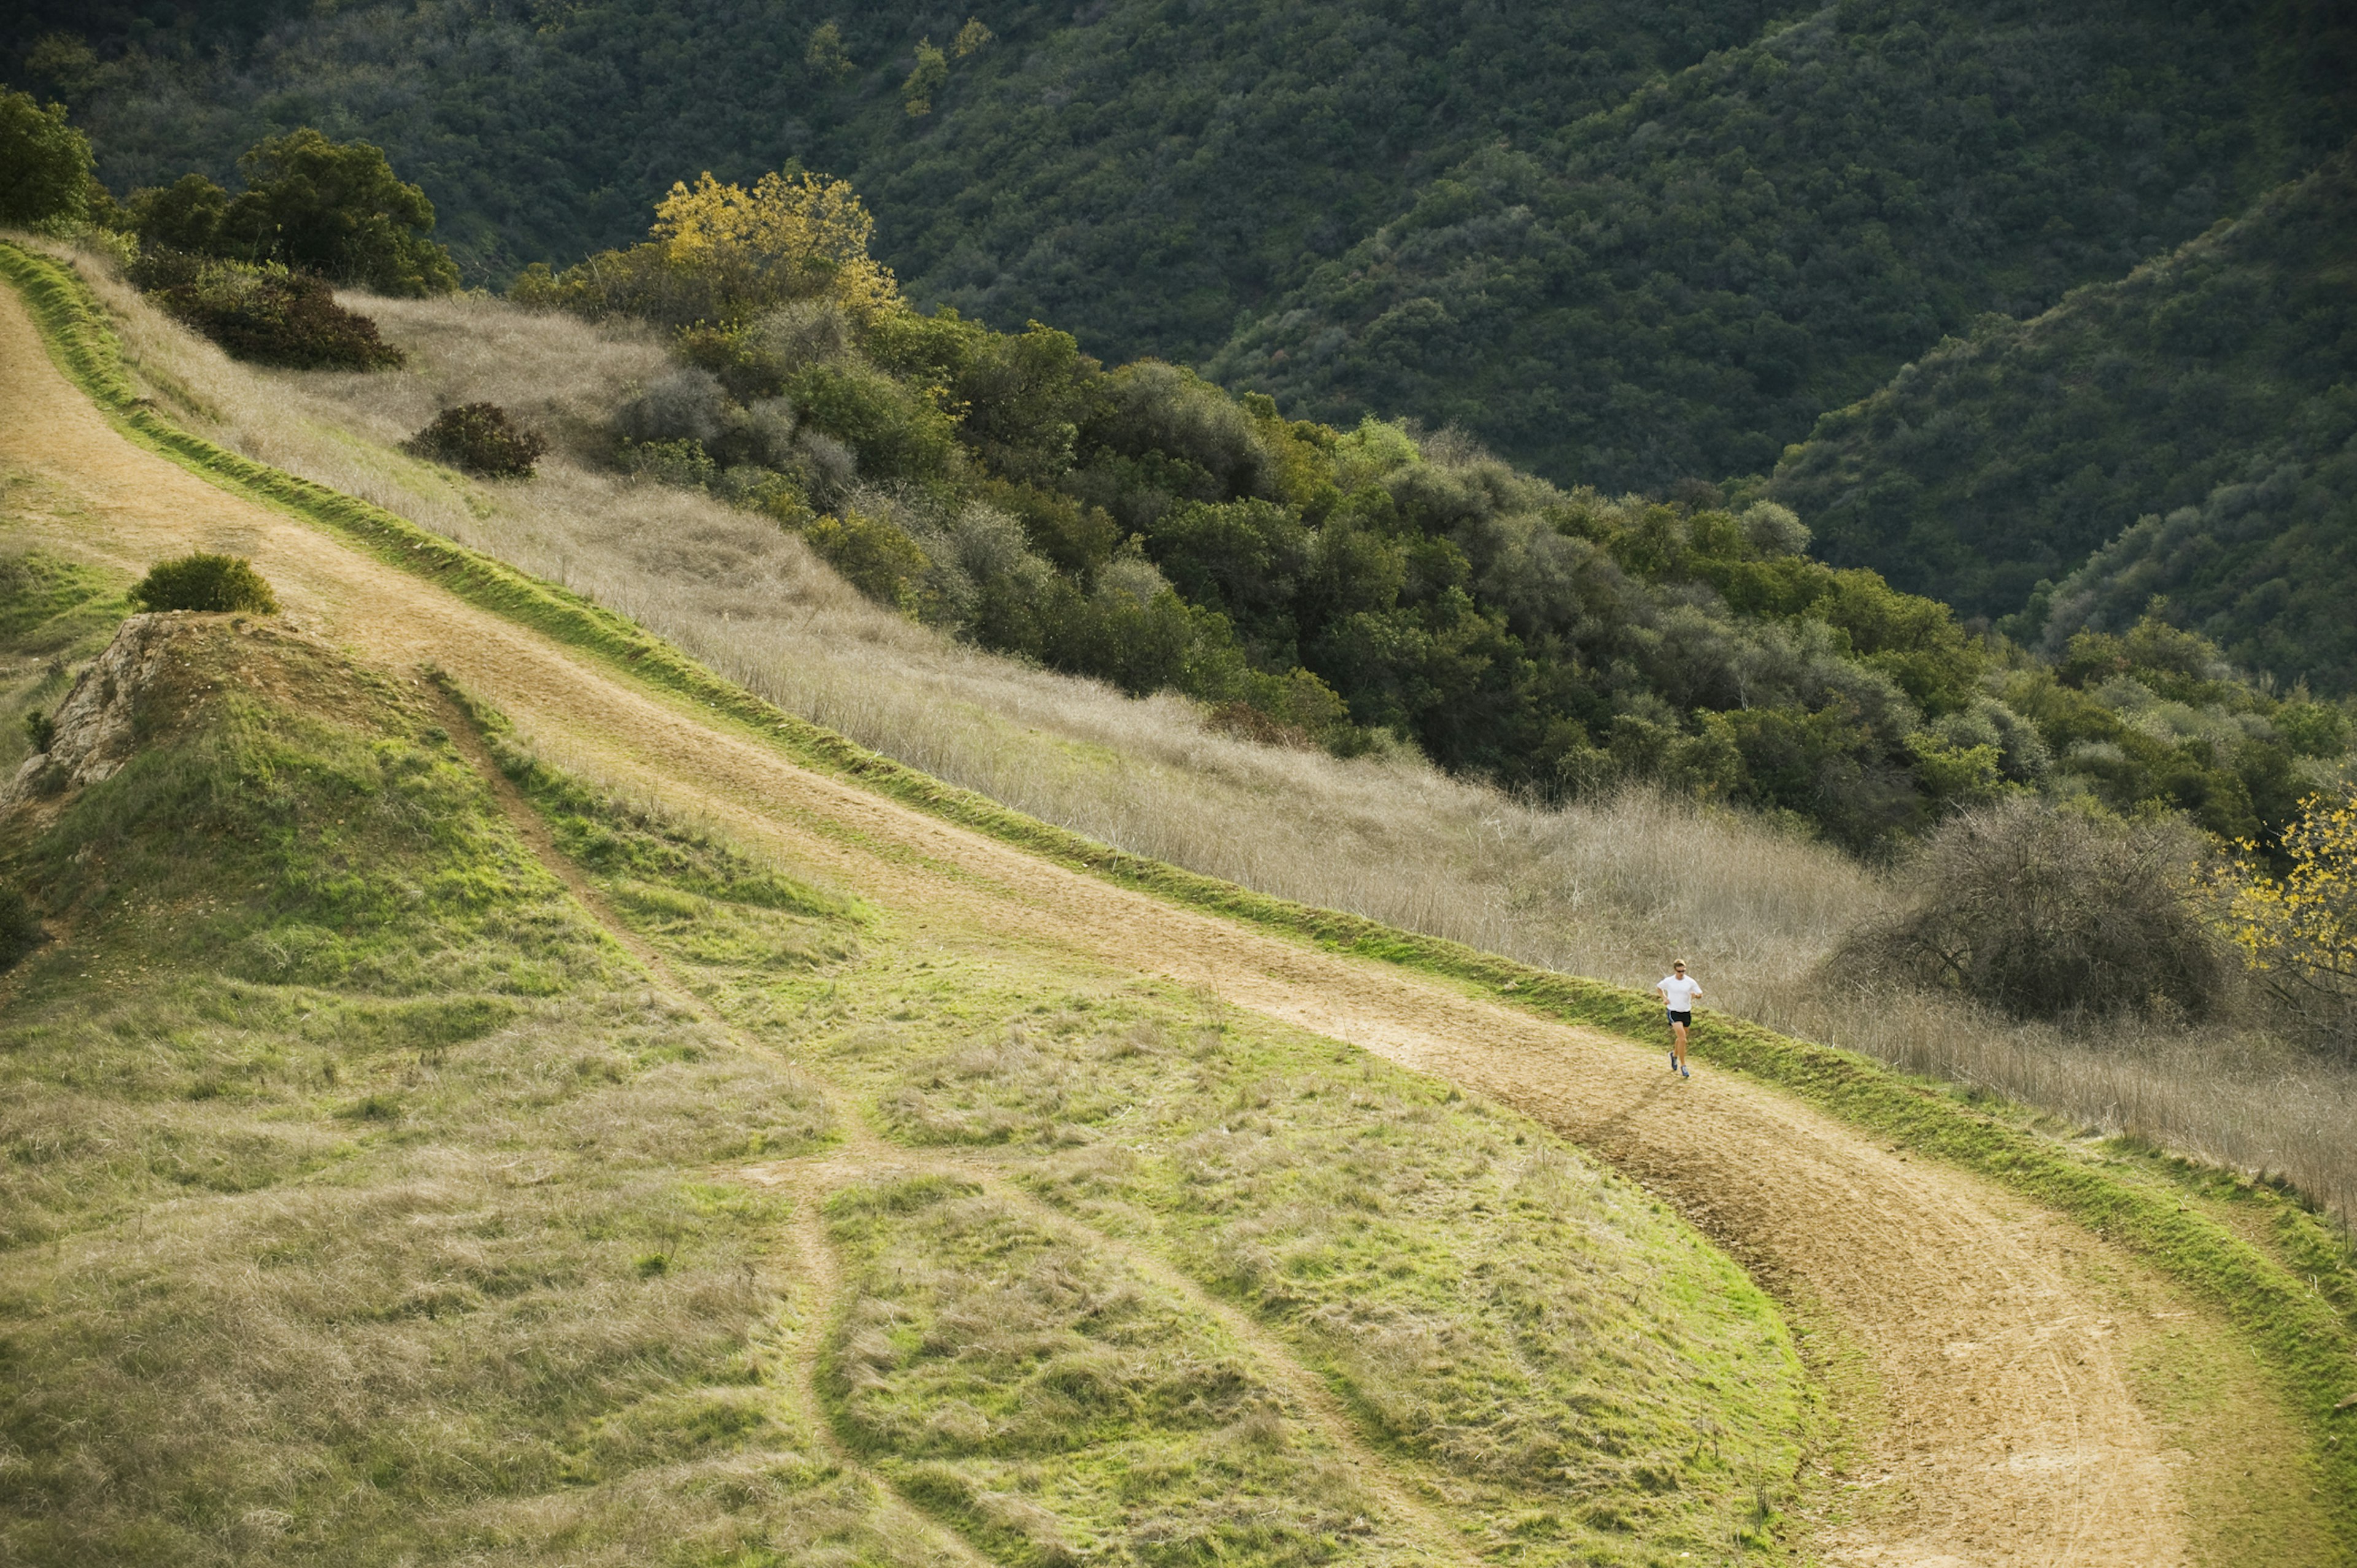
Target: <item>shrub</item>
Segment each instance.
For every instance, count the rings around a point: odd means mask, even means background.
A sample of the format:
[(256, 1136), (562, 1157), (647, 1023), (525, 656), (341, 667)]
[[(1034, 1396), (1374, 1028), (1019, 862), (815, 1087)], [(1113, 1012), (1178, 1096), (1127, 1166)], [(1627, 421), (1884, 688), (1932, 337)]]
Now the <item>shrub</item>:
[(1918, 891), (1914, 906), (1888, 927), (1854, 933), (1831, 961), (1859, 975), (1885, 970), (1913, 983), (1955, 990), (2020, 1017), (2054, 1018), (2130, 1010), (2205, 1015), (2221, 1002), (2229, 973), (2222, 951), (2192, 903), (2190, 868), (2194, 856), (2184, 828), (2158, 822), (2125, 825), (2017, 796), (1951, 817), (1912, 857), (1906, 881)]
[(614, 314), (634, 315), (666, 326), (739, 322), (790, 300), (824, 296), (863, 318), (893, 306), (899, 295), (891, 272), (866, 255), (873, 220), (849, 183), (805, 173), (764, 175), (750, 190), (704, 176), (694, 188), (677, 183), (660, 204), (649, 242), (627, 249), (599, 252), (559, 274), (540, 264), (526, 268), (511, 286), (511, 297), (534, 307), (565, 309), (595, 318)]
[(532, 478), (537, 459), (547, 450), (547, 442), (536, 433), (518, 427), (502, 408), (486, 402), (446, 409), (403, 446), (413, 454), (440, 461), (483, 476)]
[(418, 295), (451, 292), (460, 280), (455, 264), (446, 249), (426, 237), (436, 221), (434, 208), (418, 186), (399, 180), (380, 149), (365, 142), (336, 143), (308, 126), (260, 142), (240, 160), (248, 188), (229, 203), (221, 226), (221, 243), (252, 261), (274, 260), (387, 295)]
[(160, 251), (143, 256), (131, 277), (168, 313), (200, 332), (236, 358), (292, 368), (365, 371), (401, 365), (401, 351), (382, 341), (373, 320), (339, 306), (327, 282), (270, 263), (258, 265)]
[(31, 909), (19, 891), (12, 886), (0, 883), (0, 969), (5, 969), (41, 939), (41, 929)]
[(845, 579), (871, 598), (886, 604), (906, 605), (911, 602), (918, 581), (930, 564), (922, 549), (892, 523), (847, 509), (842, 514), (819, 517), (802, 531), (806, 540)]
[(226, 189), (200, 173), (191, 172), (169, 187), (143, 189), (134, 193), (128, 201), (132, 223), (142, 242), (151, 247), (196, 254), (211, 254), (219, 242), (221, 226), (231, 199)]
[(1217, 493), (1198, 498), (1215, 500), (1274, 493), (1275, 467), (1266, 445), (1243, 409), (1221, 390), (1184, 368), (1143, 360), (1114, 372), (1104, 382), (1105, 408), (1083, 434), (1120, 456), (1135, 458), (1157, 453), (1178, 459), (1205, 476)]
[(27, 93), (0, 90), (0, 222), (28, 226), (85, 218), (88, 211), (93, 158), (88, 139), (67, 122), (64, 107), (54, 103), (44, 107)]
[(641, 444), (690, 441), (701, 444), (714, 440), (721, 433), (727, 400), (719, 380), (706, 370), (686, 367), (656, 382), (617, 411), (615, 427), (627, 442)]
[(700, 442), (693, 439), (623, 444), (622, 465), (636, 478), (684, 489), (705, 489), (719, 477), (719, 467)]
[(24, 716), (24, 728), (32, 751), (37, 754), (47, 754), (54, 743), (56, 733), (56, 724), (53, 716), (37, 709), (27, 712)]
[(274, 615), (279, 607), (269, 585), (246, 559), (198, 553), (156, 564), (126, 595), (132, 603), (150, 611), (238, 612)]
[(2343, 1055), (2357, 1055), (2349, 1026), (2357, 1015), (2357, 789), (2341, 796), (2311, 796), (2282, 836), (2283, 875), (2273, 875), (2255, 844), (2243, 843), (2228, 864), (2213, 868), (2212, 882), (2222, 925), (2262, 987), (2288, 1007), (2306, 1033), (2334, 1044)]

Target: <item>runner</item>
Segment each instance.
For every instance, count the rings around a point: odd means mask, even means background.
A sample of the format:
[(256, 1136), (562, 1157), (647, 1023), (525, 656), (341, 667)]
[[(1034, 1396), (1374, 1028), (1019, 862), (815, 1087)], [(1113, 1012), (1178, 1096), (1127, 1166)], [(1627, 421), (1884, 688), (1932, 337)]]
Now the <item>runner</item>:
[(1671, 1067), (1684, 1078), (1691, 1078), (1684, 1062), (1688, 1029), (1691, 1024), (1694, 1002), (1703, 990), (1698, 983), (1688, 976), (1683, 960), (1674, 962), (1672, 973), (1658, 983), (1656, 989), (1665, 1004), (1673, 1037), (1670, 1058)]

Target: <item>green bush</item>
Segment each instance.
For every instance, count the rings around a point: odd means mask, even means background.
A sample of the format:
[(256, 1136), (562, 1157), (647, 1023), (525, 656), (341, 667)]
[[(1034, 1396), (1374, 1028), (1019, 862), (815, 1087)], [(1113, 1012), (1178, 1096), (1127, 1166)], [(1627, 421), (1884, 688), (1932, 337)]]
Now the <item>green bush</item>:
[(37, 754), (47, 754), (54, 744), (56, 728), (54, 717), (36, 708), (24, 714), (24, 728), (32, 751)]
[(536, 433), (517, 427), (504, 410), (490, 403), (476, 403), (445, 410), (404, 445), (405, 451), (488, 477), (532, 478), (537, 460), (547, 449), (546, 440)]
[(132, 279), (171, 315), (208, 337), (236, 358), (290, 368), (363, 371), (396, 367), (404, 362), (400, 350), (381, 341), (374, 320), (340, 306), (324, 279), (293, 273), (274, 263), (257, 265), (159, 250), (143, 256), (132, 270)]
[(1869, 982), (1885, 977), (1957, 992), (2020, 1017), (2052, 1018), (2144, 1011), (2199, 1017), (2215, 1010), (2227, 986), (2229, 965), (2192, 900), (2191, 851), (2182, 829), (2161, 821), (2128, 825), (2016, 796), (1948, 819), (1915, 854), (1905, 883), (1917, 890), (1915, 904), (1895, 921), (1855, 934), (1832, 961), (1846, 976)]
[(911, 603), (917, 583), (931, 564), (921, 548), (890, 522), (871, 518), (854, 510), (818, 518), (802, 530), (803, 538), (847, 580), (867, 596), (886, 604), (905, 605)]
[(706, 489), (718, 478), (718, 467), (699, 440), (684, 439), (624, 443), (621, 451), (622, 465), (636, 477), (685, 489)]
[(199, 553), (156, 564), (126, 596), (145, 610), (275, 614), (279, 607), (268, 584), (244, 558)]
[(169, 187), (139, 190), (128, 199), (133, 227), (142, 242), (151, 247), (196, 254), (212, 254), (220, 241), (222, 221), (229, 207), (229, 192), (201, 173), (188, 173)]
[(5, 969), (41, 939), (40, 926), (21, 893), (13, 886), (0, 883), (0, 969)]
[(27, 93), (0, 90), (0, 222), (27, 226), (84, 218), (88, 211), (93, 159), (88, 138), (67, 123), (64, 107), (53, 103), (44, 107)]
[(306, 126), (256, 144), (240, 161), (248, 188), (234, 196), (200, 174), (188, 174), (169, 188), (137, 192), (130, 200), (132, 221), (145, 244), (255, 263), (271, 263), (390, 295), (418, 295), (449, 292), (458, 285), (458, 273), (447, 250), (426, 237), (436, 222), (433, 206), (417, 186), (398, 179), (380, 149), (364, 142), (337, 143)]

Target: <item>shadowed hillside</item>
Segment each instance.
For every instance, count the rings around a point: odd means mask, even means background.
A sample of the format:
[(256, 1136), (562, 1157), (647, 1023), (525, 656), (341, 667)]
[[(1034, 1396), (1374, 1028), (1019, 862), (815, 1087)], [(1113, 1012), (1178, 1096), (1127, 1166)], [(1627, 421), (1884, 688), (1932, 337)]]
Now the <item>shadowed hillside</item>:
[(1133, 0), (952, 14), (900, 4), (844, 10), (802, 0), (744, 9), (598, 0), (532, 10), (364, 4), (269, 18), (271, 11), (28, 14), (17, 26), (13, 79), (70, 103), (118, 191), (169, 182), (193, 165), (222, 179), (249, 143), (303, 124), (379, 143), (436, 203), (442, 234), (479, 280), (623, 242), (668, 184), (705, 168), (741, 180), (790, 161), (853, 179), (877, 206), (878, 251), (925, 306), (945, 302), (1003, 328), (1048, 320), (1112, 362), (1154, 354), (1278, 396), (1292, 413), (1354, 424), (1362, 413), (1456, 424), (1551, 478), (1615, 490), (1765, 470), (1824, 409), (1847, 403), (1986, 311), (2024, 317), (2194, 236), (2347, 140), (2352, 34), (2334, 7), (2296, 0), (2221, 10), (2183, 5), (2045, 8), (1996, 0), (1858, 0), (1821, 7), (1724, 3), (1425, 7), (1234, 3), (1179, 9)]
[(2173, 621), (2202, 631), (2246, 666), (2340, 693), (2357, 685), (2357, 640), (2347, 610), (2357, 413), (2357, 157), (2344, 152), (2314, 174), (2271, 195), (2250, 213), (2117, 283), (2083, 290), (2031, 322), (1988, 321), (1907, 370), (1892, 386), (1826, 418), (1778, 467), (1771, 492), (1810, 515), (1829, 558), (1877, 566), (1899, 584), (1981, 615), (2017, 615), (2018, 634), (2058, 650), (2078, 630), (2124, 631), (2161, 594)]

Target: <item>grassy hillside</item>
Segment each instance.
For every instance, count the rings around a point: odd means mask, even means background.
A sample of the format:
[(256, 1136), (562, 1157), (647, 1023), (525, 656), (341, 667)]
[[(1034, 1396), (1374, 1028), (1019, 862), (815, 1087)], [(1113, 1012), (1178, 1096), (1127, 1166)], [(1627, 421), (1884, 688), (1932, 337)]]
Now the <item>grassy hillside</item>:
[[(877, 202), (879, 252), (926, 305), (947, 302), (1005, 328), (1046, 319), (1110, 360), (1157, 354), (1278, 395), (1292, 412), (1351, 424), (1364, 413), (1457, 423), (1555, 479), (1616, 489), (1766, 469), (1824, 408), (1847, 403), (1983, 312), (2027, 315), (2197, 233), (2347, 139), (2352, 33), (2332, 7), (2287, 0), (2230, 10), (2120, 5), (2063, 14), (1997, 1), (1637, 6), (1612, 0), (1486, 10), (1232, 4), (1178, 12), (1136, 0), (976, 13), (992, 40), (957, 53), (962, 18), (909, 5), (713, 7), (606, 0), (518, 14), (483, 7), (334, 6), (255, 30), (255, 15), (27, 18), (11, 74), (71, 102), (118, 188), (167, 182), (194, 164), (221, 177), (258, 135), (304, 123), (379, 142), (437, 204), (442, 234), (481, 277), (621, 242), (669, 182), (707, 167), (741, 179), (791, 160), (853, 178)], [(924, 45), (942, 51), (937, 85), (909, 87)]]
[[(1672, 952), (1706, 961), (1727, 1011), (1943, 1079), (1998, 1089), (2065, 1119), (2245, 1169), (2287, 1171), (2307, 1192), (2344, 1206), (2357, 1181), (2345, 1129), (2357, 1108), (2357, 1079), (2242, 1025), (2120, 1024), (2103, 1033), (2011, 1021), (1917, 992), (1857, 985), (1824, 962), (1851, 931), (1886, 918), (1908, 896), (1902, 881), (1748, 816), (1636, 792), (1544, 808), (1398, 756), (1341, 759), (1308, 749), (1256, 745), (1167, 696), (1149, 699), (982, 653), (862, 597), (772, 521), (692, 490), (635, 483), (597, 463), (554, 455), (530, 486), (486, 484), (402, 454), (396, 445), (442, 404), (490, 398), (558, 428), (628, 399), (627, 383), (660, 373), (661, 349), (638, 334), (480, 300), (373, 303), (413, 360), (394, 377), (273, 376), (227, 360), (92, 267), (135, 388), (191, 428), (621, 608), (760, 695), (907, 764), (1105, 843), (1288, 898), (1359, 914), (1572, 973), (1645, 986)], [(2015, 671), (2051, 718), (2076, 730), (2143, 723), (2244, 722), (2227, 708), (2203, 717), (2142, 686), (2127, 714), (2086, 694), (2092, 665), (2061, 691), (2050, 671)], [(2153, 677), (2169, 690), (2201, 695), (2179, 675)]]
[(1927, 357), (1889, 387), (1825, 419), (1778, 467), (1771, 491), (1813, 517), (1828, 557), (1881, 567), (1894, 581), (1983, 615), (2018, 614), (2021, 635), (2056, 649), (2080, 629), (2123, 630), (2160, 594), (2174, 622), (2201, 630), (2244, 665), (2340, 693), (2357, 687), (2357, 639), (2346, 612), (2357, 393), (2357, 158), (2345, 152), (2309, 177), (2272, 194), (2248, 214), (2117, 283), (2083, 290), (2034, 321), (1988, 323)]
[[(843, 1539), (883, 1551), (872, 1498), (810, 1458), (809, 1420), (761, 1393), (755, 1331), (793, 1276), (770, 1243), (779, 1206), (708, 1171), (714, 1158), (821, 1148), (835, 1134), (813, 1083), (656, 996), (516, 840), (414, 688), (355, 669), (323, 645), (258, 623), (166, 617), (117, 652), (63, 716), (53, 755), (0, 816), (0, 873), (47, 914), (50, 938), (5, 976), (7, 1176), (0, 1300), (14, 1369), (0, 1423), (16, 1460), (0, 1487), (0, 1540), (24, 1563), (374, 1562), (558, 1550), (568, 1535), (649, 1552), (686, 1542), (713, 1560), (804, 1518), (835, 1518)], [(102, 781), (76, 785), (59, 775), (111, 718), (139, 741)]]
[[(2007, 1130), (2000, 1122), (1954, 1108), (1940, 1096), (1894, 1083), (1856, 1064), (1737, 1027), (1715, 1036), (1715, 1045), (1778, 1070), (1801, 1069), (1813, 1095), (1831, 1095), (1850, 1114), (1863, 1116), (1906, 1138), (1926, 1137), (2012, 1182), (2060, 1197), (2105, 1225), (2128, 1228), (2139, 1246), (2151, 1246), (2195, 1279), (2213, 1262), (2233, 1255), (2232, 1268), (2247, 1271), (2255, 1262), (2230, 1243), (2207, 1229), (2208, 1219), (2186, 1219), (2184, 1205), (2164, 1183), (2156, 1194), (2136, 1194), (2118, 1187), (2113, 1176), (2098, 1174), (2083, 1151), (2059, 1153)], [(1018, 1139), (1026, 1116), (1043, 1109), (1060, 1122), (1086, 1123), (1082, 1118), (1063, 1115), (1055, 1061), (1039, 1064), (1025, 1060), (1028, 1051), (993, 1049), (960, 1054), (963, 1061), (921, 1063), (913, 1089), (951, 1090), (934, 1100), (935, 1110), (948, 1110), (946, 1133), (955, 1139), (963, 1127), (987, 1139), (1011, 1124), (1004, 1112), (1011, 1108)], [(1377, 932), (1342, 917), (1292, 910), (1235, 893), (1200, 888), (1195, 880), (1164, 867), (1142, 866), (1129, 857), (1115, 857), (1121, 866), (1158, 879), (1153, 885), (1221, 897), (1223, 908), (1232, 907), (1262, 919), (1310, 921), (1310, 929), (1374, 937), (1412, 961), (1432, 963), (1486, 989), (1505, 974), (1525, 983), (1542, 979), (1531, 972), (1394, 933)], [(978, 824), (998, 831), (1028, 833), (1025, 841), (1064, 846), (1052, 852), (1073, 854), (1069, 839), (1037, 822), (1025, 823), (989, 805), (906, 775), (874, 757), (859, 757), (856, 750), (834, 744), (816, 760), (828, 767), (855, 757), (863, 777), (905, 791), (913, 802), (952, 814), (982, 811)], [(2298, 1294), (2284, 1298), (2285, 1283), (2262, 1264), (2247, 1280), (2251, 1302), (2274, 1301), (2258, 1330), (2267, 1335), (2270, 1353), (2298, 1363), (2319, 1390), (2335, 1386), (2340, 1368), (2319, 1361), (2316, 1346), (2302, 1337), (2316, 1334), (2315, 1312)], [(645, 812), (572, 805), (565, 795), (534, 786), (565, 832), (566, 816), (590, 819), (589, 830), (582, 832), (578, 852), (593, 864), (608, 853), (606, 841), (648, 826)], [(666, 679), (684, 680), (702, 696), (720, 698), (727, 710), (757, 714), (765, 732), (773, 723), (795, 735), (798, 727), (657, 648), (658, 658), (637, 667)], [(634, 659), (651, 650), (642, 633), (605, 615), (565, 607), (560, 596), (544, 596), (523, 602), (523, 613), (561, 610), (568, 624), (594, 622), (605, 641), (591, 644)], [(1281, 1101), (1265, 1128), (1236, 1117), (1250, 1102), (1238, 1100), (1220, 1124), (1253, 1134), (1248, 1148), (1256, 1164), (1304, 1120)], [(281, 478), (277, 482), (298, 504), (317, 510), (323, 525), (339, 532), (360, 525), (368, 510), (292, 485)], [(910, 1022), (888, 1011), (879, 1018), (871, 1012), (865, 1020), (875, 1027), (841, 1043), (847, 1052), (863, 1056), (891, 1053), (895, 1026)], [(1582, 1009), (1601, 1001), (1609, 1015), (1621, 1002), (1604, 990), (1548, 978), (1544, 989), (1551, 1007), (1559, 995)], [(430, 575), (440, 575), (457, 554), (413, 537), (400, 556)], [(479, 574), (455, 579), (461, 590), (515, 608), (515, 602), (502, 596), (499, 573)], [(915, 973), (895, 974), (893, 986), (923, 988), (922, 974), (944, 955), (937, 951), (916, 955)], [(1036, 1514), (1007, 1507), (1004, 1493), (998, 1495), (989, 1519), (1011, 1518), (1024, 1530), (1039, 1523)], [(861, 1239), (852, 1213), (838, 1206), (839, 1233), (846, 1245)], [(684, 912), (677, 900), (650, 901), (657, 921), (675, 920)], [(662, 855), (659, 845), (645, 857), (625, 852), (606, 863), (630, 869)], [(1266, 1307), (1277, 1315), (1299, 1301), (1297, 1289), (1288, 1284), (1282, 1300), (1271, 1299)], [(221, 472), (242, 472), (245, 467), (216, 453), (211, 461)], [(1414, 1152), (1419, 1161), (1440, 1159), (1448, 1151), (1427, 1144)], [(149, 413), (132, 415), (143, 428), (165, 429)], [(1171, 1023), (1183, 1023), (1197, 1009), (1184, 1006), (1168, 1015)], [(999, 1079), (996, 1084), (960, 1087), (956, 1079)], [(388, 518), (366, 526), (402, 533)], [(872, 945), (880, 928), (871, 923), (861, 937)], [(1102, 1069), (1084, 1054), (1090, 1082)], [(1103, 1056), (1117, 1057), (1125, 1053), (1105, 1042)], [(1427, 1119), (1411, 1113), (1401, 1120), (1412, 1126)], [(945, 1129), (919, 1129), (937, 1142)], [(896, 993), (888, 998), (894, 1011), (906, 1011)], [(959, 982), (959, 990), (974, 990), (970, 976)], [(708, 889), (717, 880), (707, 874), (699, 878)], [(1028, 1125), (1042, 1131), (1053, 1130), (1034, 1118)], [(731, 987), (701, 986), (726, 994)], [(1036, 1046), (1028, 1037), (1009, 1045)], [(2244, 1293), (2238, 1288), (2231, 1298), (2240, 1304)], [(955, 1422), (973, 1430), (962, 1413)], [(979, 1222), (997, 1223), (985, 1212)], [(988, 1494), (975, 1493), (978, 1501), (990, 1501)], [(1250, 1220), (1249, 1202), (1240, 1212)], [(2287, 1208), (2284, 1218), (2298, 1222)]]
[[(1195, 1552), (1265, 1563), (1415, 1561), (1427, 1531), (1526, 1563), (1634, 1561), (1764, 1531), (1798, 1462), (1807, 1417), (1796, 1359), (1767, 1299), (1633, 1188), (1595, 1172), (1525, 1122), (1294, 1030), (1204, 1015), (1200, 1002), (979, 932), (930, 931), (799, 879), (652, 808), (558, 774), (495, 732), (491, 743), (637, 959), (533, 855), (447, 730), (455, 711), (269, 622), (167, 616), (131, 622), (62, 708), (52, 750), (0, 805), (0, 873), (47, 918), (48, 940), (1, 977), (13, 1175), (0, 1194), (0, 1309), (15, 1369), (0, 1430), (20, 1459), (0, 1486), (0, 1539), (24, 1562), (436, 1561), (957, 1562), (961, 1533), (1005, 1562), (1157, 1562)], [(10, 577), (9, 624), (31, 623), (71, 569), (36, 556)], [(1369, 1445), (1458, 1500), (1422, 1505), (1351, 1465)], [(832, 1191), (824, 1208), (839, 1266), (789, 1245), (793, 1213)], [(878, 1133), (899, 1146), (899, 1177), (871, 1178)]]

